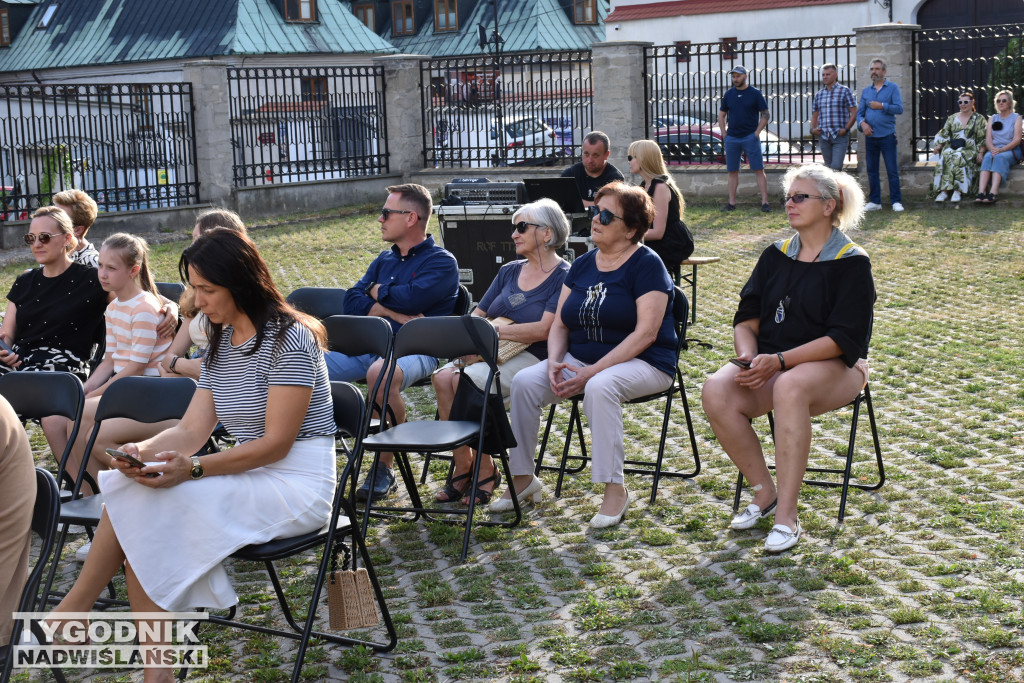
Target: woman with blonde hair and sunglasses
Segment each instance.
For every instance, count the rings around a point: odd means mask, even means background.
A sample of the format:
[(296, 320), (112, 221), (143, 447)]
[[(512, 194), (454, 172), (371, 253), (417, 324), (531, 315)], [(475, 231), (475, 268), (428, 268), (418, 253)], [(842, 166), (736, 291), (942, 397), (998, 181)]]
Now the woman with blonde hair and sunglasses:
[[(505, 399), (509, 397), (513, 378), (520, 370), (533, 366), (547, 357), (547, 339), (563, 283), (569, 270), (569, 264), (556, 253), (568, 239), (569, 224), (558, 204), (550, 199), (543, 199), (521, 206), (512, 216), (512, 238), (518, 259), (503, 265), (472, 315), (507, 320), (495, 326), (499, 338), (531, 344), (501, 365), (501, 390)], [(483, 390), (489, 368), (486, 363), (478, 362), (461, 369), (458, 364), (448, 363), (433, 375), (439, 417), (447, 420), (460, 379), (467, 378)], [(443, 489), (434, 498), (442, 502), (461, 501), (468, 505), (474, 454), (467, 445), (454, 451), (454, 467)], [(489, 504), (494, 489), (500, 484), (500, 473), (489, 454), (484, 454), (478, 475), (477, 503)]]
[(1008, 177), (1011, 167), (1024, 159), (1024, 151), (1021, 146), (1022, 138), (1022, 117), (1015, 112), (1016, 103), (1010, 90), (1003, 90), (996, 94), (995, 101), (997, 112), (990, 117), (986, 130), (985, 153), (981, 163), (979, 181), (979, 192), (976, 197), (976, 203), (991, 204), (998, 201), (1000, 183), (1004, 178)]
[[(718, 441), (752, 487), (754, 499), (731, 523), (731, 529), (744, 530), (756, 527), (760, 519), (774, 513), (775, 523), (765, 541), (766, 551), (779, 552), (794, 546), (802, 531), (797, 516), (797, 498), (809, 456), (812, 417), (841, 407), (853, 400), (867, 383), (867, 353), (876, 296), (867, 252), (847, 238), (846, 231), (856, 227), (864, 214), (864, 195), (855, 178), (816, 164), (790, 169), (783, 180), (785, 212), (796, 234), (766, 247), (742, 291), (733, 323), (736, 356), (703, 384), (702, 404)], [(773, 410), (777, 483), (773, 479), (751, 420)]]
[(634, 141), (628, 149), (628, 158), (630, 172), (643, 178), (640, 186), (645, 189), (654, 202), (655, 216), (652, 224), (643, 237), (644, 243), (659, 255), (668, 270), (677, 275), (681, 263), (691, 255), (694, 249), (693, 237), (682, 218), (685, 207), (685, 201), (681, 192), (667, 170), (661, 151), (656, 142), (647, 139)]

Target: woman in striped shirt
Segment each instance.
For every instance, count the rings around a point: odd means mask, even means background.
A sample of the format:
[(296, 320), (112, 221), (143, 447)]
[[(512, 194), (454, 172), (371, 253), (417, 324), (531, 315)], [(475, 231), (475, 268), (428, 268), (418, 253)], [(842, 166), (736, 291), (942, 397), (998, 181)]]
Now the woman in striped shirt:
[[(118, 460), (113, 470), (99, 474), (106, 506), (79, 580), (54, 612), (87, 612), (115, 572), (124, 564), (133, 612), (179, 611), (197, 607), (226, 608), (238, 602), (221, 561), (242, 546), (314, 531), (328, 521), (336, 479), (333, 411), (323, 348), (327, 337), (321, 324), (289, 306), (275, 287), (268, 269), (249, 237), (226, 229), (214, 229), (186, 248), (178, 268), (195, 290), (196, 304), (208, 319), (210, 345), (193, 400), (179, 424), (143, 442), (124, 445), (121, 449), (148, 464), (144, 468), (126, 467)], [(238, 440), (236, 447), (200, 457), (191, 455), (202, 448), (219, 419)], [(173, 680), (170, 669), (147, 671), (146, 681)]]

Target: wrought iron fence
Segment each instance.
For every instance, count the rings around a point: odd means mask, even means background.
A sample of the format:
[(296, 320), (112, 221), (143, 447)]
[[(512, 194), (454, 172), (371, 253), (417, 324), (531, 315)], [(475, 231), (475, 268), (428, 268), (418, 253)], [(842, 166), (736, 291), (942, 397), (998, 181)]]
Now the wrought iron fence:
[(578, 147), (593, 125), (591, 51), (579, 51), (517, 53), (502, 55), (499, 64), (491, 56), (470, 56), (428, 59), (421, 62), (421, 87), (423, 111), (424, 167), (471, 168), (517, 165), (548, 165), (578, 158)]
[(337, 66), (332, 67), (276, 68), (228, 68), (232, 144), (234, 150), (233, 175), (236, 188), (278, 182), (290, 182), (379, 175), (388, 171), (388, 153), (383, 68), (378, 66)]
[(977, 111), (989, 115), (995, 112), (994, 94), (1004, 88), (1013, 91), (1020, 112), (1024, 106), (1024, 24), (918, 30), (913, 32), (913, 143), (918, 161), (927, 158), (933, 137), (942, 127), (947, 117), (958, 110), (956, 103), (958, 94), (966, 90), (973, 92)]
[[(762, 135), (762, 147), (766, 163), (793, 164), (821, 160), (810, 126), (814, 93), (821, 89), (819, 70), (824, 63), (837, 65), (838, 82), (853, 88), (855, 84), (855, 35), (830, 36), (750, 41), (725, 40), (712, 43), (694, 43), (683, 41), (667, 46), (645, 47), (644, 74), (646, 109), (646, 137), (658, 141), (668, 164), (724, 163), (724, 150), (717, 121), (721, 97), (732, 85), (730, 72), (737, 64), (746, 67), (750, 84), (760, 90), (767, 100), (772, 119)], [(851, 146), (846, 163), (854, 163), (856, 150)]]
[(196, 203), (200, 196), (195, 164), (195, 141), (191, 83), (126, 83), (118, 84), (92, 84), (0, 85), (0, 221), (27, 218), (31, 211), (50, 202), (52, 194), (71, 187), (85, 190), (96, 200), (101, 211), (135, 210)]

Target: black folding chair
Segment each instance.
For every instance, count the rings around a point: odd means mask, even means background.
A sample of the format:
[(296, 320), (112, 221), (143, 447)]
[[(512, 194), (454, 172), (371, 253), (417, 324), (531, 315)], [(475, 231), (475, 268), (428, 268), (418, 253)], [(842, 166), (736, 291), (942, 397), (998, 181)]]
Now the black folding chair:
[[(262, 544), (246, 546), (232, 554), (231, 558), (264, 563), (286, 620), (292, 630), (275, 629), (234, 620), (236, 608), (232, 608), (226, 617), (211, 614), (209, 621), (220, 624), (300, 641), (292, 676), (293, 683), (300, 681), (302, 665), (309, 641), (312, 636), (334, 643), (366, 646), (381, 652), (389, 652), (397, 643), (397, 634), (362, 535), (359, 530), (355, 514), (345, 495), (347, 478), (354, 478), (353, 462), (357, 462), (365, 435), (366, 423), (365, 403), (361, 393), (352, 383), (332, 382), (332, 396), (336, 423), (341, 431), (353, 435), (352, 457), (348, 460), (336, 488), (330, 521), (318, 531), (291, 538), (278, 539)], [(330, 561), (339, 538), (348, 536), (358, 553), (352, 552), (353, 564), (358, 556), (367, 570), (387, 636), (385, 641), (370, 641), (355, 637), (347, 637), (313, 629), (321, 593), (329, 572)], [(295, 619), (273, 563), (305, 552), (320, 546), (324, 547), (312, 595), (308, 604), (305, 621), (301, 626)]]
[(65, 472), (66, 463), (79, 430), (84, 403), (83, 384), (76, 375), (64, 372), (26, 372), (18, 371), (0, 375), (0, 394), (6, 398), (16, 413), (22, 420), (39, 419), (54, 415), (64, 417), (72, 421), (72, 430), (67, 446), (62, 454), (53, 453), (57, 465), (55, 477), (58, 483), (65, 482), (70, 490), (74, 485), (74, 479)]
[[(841, 488), (842, 492), (838, 514), (838, 523), (843, 524), (849, 488), (854, 488), (866, 491), (877, 491), (883, 486), (885, 479), (884, 465), (869, 386), (866, 384), (862, 391), (850, 403), (843, 407), (852, 407), (852, 416), (844, 468), (808, 466), (805, 471), (820, 474), (841, 475), (841, 481), (809, 479), (805, 478), (802, 483), (807, 485), (830, 488)], [(866, 407), (870, 425), (879, 479), (874, 484), (851, 483), (851, 473), (856, 444), (856, 437), (862, 403)], [(739, 472), (734, 497), (734, 512), (738, 512), (744, 476)], [(775, 432), (773, 411), (767, 413), (773, 441)], [(775, 470), (775, 465), (768, 465), (769, 470)]]
[[(40, 600), (39, 589), (41, 580), (53, 549), (59, 519), (60, 505), (60, 494), (56, 480), (47, 470), (36, 467), (36, 498), (31, 525), (32, 529), (40, 538), (40, 550), (36, 561), (28, 576), (18, 607), (17, 612), (29, 612), (44, 611), (45, 603)], [(14, 619), (11, 641), (3, 646), (6, 653), (3, 666), (0, 670), (0, 681), (7, 681), (10, 677), (14, 656), (14, 647), (23, 632), (23, 619)], [(37, 622), (32, 622), (31, 627), (38, 641), (43, 642), (43, 634)], [(62, 683), (65, 679), (59, 669), (50, 669), (57, 680)]]
[[(646, 460), (626, 459), (623, 472), (637, 474), (653, 474), (653, 482), (650, 500), (651, 504), (655, 502), (660, 481), (662, 477), (693, 478), (700, 472), (701, 466), (684, 380), (679, 365), (681, 352), (687, 348), (686, 333), (688, 322), (688, 301), (682, 289), (676, 285), (672, 312), (677, 339), (675, 354), (675, 371), (672, 384), (665, 390), (626, 401), (626, 405), (644, 403), (663, 398), (665, 402), (657, 459), (653, 462)], [(560, 496), (564, 475), (568, 473), (577, 473), (583, 470), (590, 458), (587, 454), (580, 407), (585, 395), (581, 394), (570, 398), (571, 408), (568, 427), (560, 465), (556, 467), (544, 465), (543, 459), (558, 403), (551, 404), (536, 463), (536, 473), (540, 475), (541, 469), (554, 470), (559, 473), (555, 491), (555, 496)], [(662, 469), (673, 398), (678, 393), (682, 402), (694, 461), (694, 469), (687, 472)], [(580, 444), (581, 456), (569, 456), (574, 431)], [(568, 463), (571, 458), (579, 461), (570, 467)]]
[[(363, 449), (374, 452), (374, 461), (370, 473), (370, 489), (374, 486), (380, 452), (395, 452), (395, 462), (410, 496), (412, 505), (408, 507), (378, 507), (369, 499), (366, 504), (363, 523), (364, 536), (371, 511), (379, 513), (413, 513), (412, 519), (434, 515), (466, 517), (465, 529), (460, 562), (466, 558), (476, 505), (477, 482), (486, 429), (487, 413), (485, 401), (478, 421), (462, 421), (420, 420), (398, 424), (366, 438)], [(452, 358), (473, 354), (479, 354), (490, 367), (484, 389), (485, 396), (490, 391), (492, 384), (500, 382), (497, 366), (497, 334), (489, 322), (482, 318), (473, 316), (416, 318), (402, 326), (397, 333), (384, 392), (386, 396), (392, 380), (398, 357), (415, 354)], [(424, 507), (419, 495), (415, 477), (408, 459), (408, 452), (446, 452), (465, 445), (474, 446), (476, 450), (468, 508)], [(521, 510), (517, 499), (513, 497), (516, 516), (511, 521), (501, 522), (484, 521), (480, 524), (511, 528), (521, 521)], [(507, 481), (511, 482), (506, 450), (492, 454), (500, 463)], [(481, 343), (475, 342), (466, 323), (472, 326)]]
[(286, 297), (286, 301), (295, 308), (318, 319), (323, 320), (331, 316), (344, 314), (344, 299), (347, 288), (311, 287), (302, 287), (293, 291)]
[[(51, 588), (66, 540), (69, 525), (75, 524), (85, 526), (90, 537), (102, 514), (103, 498), (97, 487), (93, 496), (79, 498), (80, 488), (85, 478), (88, 461), (104, 420), (115, 418), (124, 418), (150, 424), (180, 418), (184, 415), (196, 388), (196, 383), (188, 377), (165, 378), (157, 377), (133, 376), (122, 378), (110, 384), (101, 397), (95, 416), (95, 425), (89, 437), (72, 493), (72, 498), (61, 506), (60, 517), (61, 527), (56, 546), (55, 556), (43, 592), (44, 600), (51, 600)], [(123, 604), (113, 600), (112, 589), (110, 601), (101, 599), (100, 604)]]
[[(330, 350), (354, 356), (372, 353), (383, 358), (385, 368), (390, 367), (393, 341), (392, 326), (382, 317), (366, 316), (333, 315), (322, 320), (328, 335), (328, 346)], [(382, 372), (367, 393), (366, 406), (368, 426), (366, 433), (375, 433), (380, 430), (380, 419), (373, 416), (375, 411), (379, 415), (380, 406), (375, 405), (375, 397), (387, 373)], [(354, 504), (357, 481), (355, 474), (351, 479), (351, 493), (349, 501)], [(354, 462), (354, 472), (360, 472), (361, 462)], [(362, 450), (358, 455), (361, 459)], [(389, 417), (393, 421), (393, 414)]]
[(470, 292), (464, 284), (460, 283), (458, 286), (458, 292), (456, 301), (453, 307), (452, 316), (458, 316), (465, 315), (470, 312), (472, 303), (472, 297)]

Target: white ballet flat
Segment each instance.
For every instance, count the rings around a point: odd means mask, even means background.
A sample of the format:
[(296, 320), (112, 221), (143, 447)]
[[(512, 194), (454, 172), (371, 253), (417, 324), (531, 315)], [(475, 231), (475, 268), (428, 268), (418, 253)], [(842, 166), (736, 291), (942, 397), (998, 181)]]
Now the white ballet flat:
[[(752, 503), (748, 505), (746, 509), (734, 517), (731, 522), (729, 527), (735, 530), (744, 530), (749, 529), (755, 526), (761, 518), (766, 516), (774, 510), (777, 504), (777, 499), (763, 509)], [(761, 490), (762, 486), (760, 484), (751, 488), (755, 493)]]
[[(528, 497), (532, 497), (532, 502), (536, 504), (542, 500), (543, 494), (543, 487), (541, 482), (535, 475), (531, 482), (524, 490), (516, 495), (521, 505)], [(491, 502), (489, 506), (490, 511), (496, 513), (508, 512), (514, 510), (514, 504), (511, 498), (500, 497)], [(510, 483), (511, 490), (514, 490), (514, 484)]]
[(798, 520), (794, 531), (782, 524), (775, 524), (765, 541), (765, 549), (769, 552), (781, 552), (789, 549), (796, 545), (799, 540), (802, 531)]
[(618, 525), (625, 518), (630, 502), (630, 498), (628, 490), (626, 490), (626, 500), (622, 509), (617, 515), (611, 516), (598, 513), (589, 521), (589, 526), (596, 529), (612, 527)]

